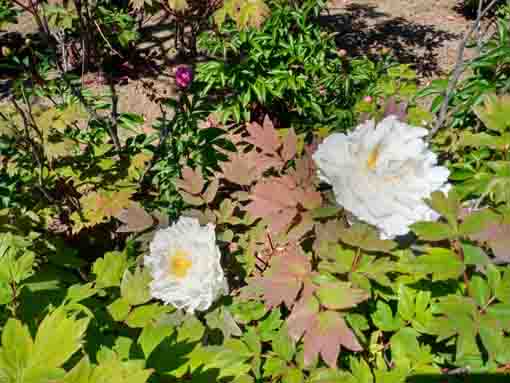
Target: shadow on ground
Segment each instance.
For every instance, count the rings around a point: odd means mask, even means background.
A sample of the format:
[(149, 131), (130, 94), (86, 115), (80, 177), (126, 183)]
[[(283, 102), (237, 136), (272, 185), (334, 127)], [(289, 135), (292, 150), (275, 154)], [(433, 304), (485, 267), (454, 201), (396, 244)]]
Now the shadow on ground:
[[(458, 14), (470, 20), (475, 20), (477, 16), (478, 6), (478, 0), (459, 0), (453, 8)], [(495, 16), (498, 9), (499, 8), (507, 3), (507, 0), (498, 0), (486, 14), (484, 18), (486, 19), (491, 18)], [(482, 7), (487, 5), (491, 1), (486, 0), (482, 3)]]
[(401, 17), (395, 17), (380, 11), (375, 6), (362, 4), (351, 4), (346, 6), (342, 13), (325, 15), (320, 18), (321, 24), (332, 26), (338, 32), (337, 39), (337, 47), (345, 49), (353, 56), (368, 54), (371, 47), (386, 47), (392, 50), (394, 56), (402, 63), (412, 64), (420, 75), (426, 77), (443, 74), (439, 60), (438, 48), (446, 41), (459, 39), (460, 35), (439, 29), (433, 25), (415, 23)]

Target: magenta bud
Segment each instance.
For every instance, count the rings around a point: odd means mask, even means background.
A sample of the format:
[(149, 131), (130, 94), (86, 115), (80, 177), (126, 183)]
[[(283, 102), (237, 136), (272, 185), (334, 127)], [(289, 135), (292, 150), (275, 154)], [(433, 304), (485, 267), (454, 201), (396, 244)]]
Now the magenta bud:
[(181, 66), (176, 69), (175, 76), (175, 80), (178, 87), (183, 88), (188, 88), (193, 80), (193, 70), (189, 67), (185, 66)]
[(364, 102), (368, 103), (372, 103), (373, 100), (371, 96), (365, 96), (363, 99)]

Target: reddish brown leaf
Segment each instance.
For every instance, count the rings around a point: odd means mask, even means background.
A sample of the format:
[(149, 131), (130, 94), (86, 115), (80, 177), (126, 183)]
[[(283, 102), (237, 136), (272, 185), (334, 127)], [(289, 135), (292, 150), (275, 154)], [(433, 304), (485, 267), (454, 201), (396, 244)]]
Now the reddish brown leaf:
[(192, 206), (200, 206), (204, 204), (205, 202), (201, 196), (196, 196), (182, 190), (178, 191), (182, 198), (184, 202)]
[(262, 126), (255, 122), (247, 124), (247, 130), (250, 136), (245, 140), (259, 148), (264, 152), (269, 153), (275, 153), (281, 145), (278, 135), (270, 119), (266, 115)]
[(281, 155), (282, 159), (286, 162), (292, 159), (296, 156), (297, 150), (297, 137), (294, 131), (294, 129), (289, 129), (288, 133), (283, 141), (283, 146), (281, 151)]
[(259, 170), (259, 176), (263, 174), (267, 169), (273, 168), (278, 171), (282, 169), (285, 163), (279, 156), (268, 155), (263, 153), (259, 153), (253, 150), (250, 154), (252, 159), (256, 164), (257, 169)]
[(176, 180), (175, 182), (177, 187), (189, 193), (194, 195), (199, 194), (202, 190), (205, 184), (205, 180), (204, 180), (200, 169), (194, 170), (187, 166), (182, 169), (182, 179)]
[(275, 160), (270, 157), (252, 151), (247, 153), (238, 153), (230, 154), (228, 162), (223, 162), (221, 166), (224, 178), (231, 182), (239, 185), (248, 186), (252, 184), (261, 174), (275, 164)]
[(311, 296), (302, 299), (296, 304), (287, 320), (288, 331), (290, 336), (296, 341), (303, 337), (304, 349), (304, 361), (305, 365), (310, 365), (320, 354), (326, 363), (332, 368), (337, 368), (337, 361), (341, 346), (353, 351), (361, 351), (362, 348), (351, 329), (347, 325), (341, 314), (335, 311), (331, 311), (319, 312), (319, 303), (316, 298)]
[(342, 346), (352, 351), (361, 351), (362, 348), (351, 329), (346, 325), (345, 321), (340, 313), (333, 311), (326, 311), (320, 313), (310, 322), (303, 339), (304, 345), (304, 360), (305, 364), (309, 364), (316, 358), (319, 353), (328, 366), (332, 368), (336, 368), (341, 345)]
[(339, 243), (339, 233), (346, 227), (343, 223), (338, 220), (329, 220), (323, 224), (316, 224), (316, 239), (314, 242), (314, 250), (317, 252), (321, 245), (329, 243)]
[(316, 174), (317, 170), (312, 158), (311, 155), (306, 155), (296, 160), (296, 165), (294, 170), (289, 172), (293, 177), (298, 185), (304, 185), (309, 187), (313, 185), (316, 178)]
[(220, 179), (216, 178), (211, 181), (206, 189), (203, 194), (202, 197), (206, 203), (211, 203), (214, 199), (217, 193), (219, 186), (219, 180)]
[[(116, 216), (124, 209), (130, 206), (132, 201), (130, 199), (133, 193), (133, 190), (125, 189), (124, 190), (110, 191), (103, 190), (90, 193), (80, 198), (80, 203), (82, 207), (83, 218), (85, 218), (86, 222), (85, 226), (93, 226), (99, 223), (105, 222), (112, 217)], [(74, 219), (75, 222), (78, 222)]]
[(510, 225), (502, 220), (501, 222), (488, 224), (485, 230), (484, 230), (476, 234), (469, 235), (470, 239), (481, 242), (487, 243), (492, 249), (497, 262), (510, 263)]
[(292, 187), (292, 180), (288, 177), (273, 177), (265, 181), (259, 182), (252, 190), (251, 198), (252, 200), (245, 208), (253, 217), (260, 218), (264, 218), (270, 225), (272, 231), (278, 233), (289, 225), (298, 212), (297, 207), (298, 202), (295, 198), (296, 194)]
[(301, 214), (299, 222), (287, 233), (287, 237), (290, 241), (294, 241), (298, 242), (302, 237), (313, 229), (314, 225), (314, 221), (310, 213), (306, 212)]
[(247, 161), (246, 157), (242, 154), (237, 153), (231, 155), (228, 162), (222, 162), (221, 167), (223, 172), (223, 176), (229, 181), (236, 184), (246, 186), (250, 185), (254, 182), (257, 177), (258, 172), (254, 163)]
[(136, 202), (131, 202), (129, 207), (122, 210), (116, 217), (120, 221), (124, 224), (117, 229), (117, 232), (140, 232), (145, 230), (150, 227), (154, 224), (154, 220), (152, 216), (144, 210), (140, 204)]
[(302, 337), (309, 327), (311, 323), (313, 323), (319, 311), (319, 303), (316, 298), (312, 297), (308, 297), (307, 299), (303, 298), (295, 305), (290, 315), (287, 320), (288, 330), (289, 335), (295, 340), (293, 341), (298, 341)]
[(310, 284), (311, 268), (310, 261), (297, 244), (289, 244), (282, 250), (273, 255), (270, 260), (270, 268), (265, 272), (263, 276), (251, 279), (251, 284), (255, 286), (260, 291), (265, 304), (269, 308), (275, 307), (283, 303), (289, 308), (293, 306), (300, 292), (303, 288), (303, 284)]
[(264, 217), (276, 212), (293, 208), (297, 205), (298, 201), (295, 200), (292, 188), (285, 182), (286, 178), (273, 177), (265, 181), (257, 183), (253, 189), (251, 194), (252, 202), (246, 206), (246, 210), (255, 217)]

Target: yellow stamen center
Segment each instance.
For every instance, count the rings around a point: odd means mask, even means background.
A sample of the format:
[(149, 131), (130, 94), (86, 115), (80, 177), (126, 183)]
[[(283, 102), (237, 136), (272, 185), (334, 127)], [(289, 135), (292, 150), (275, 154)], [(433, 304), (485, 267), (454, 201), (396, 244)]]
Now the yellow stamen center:
[(367, 166), (370, 170), (374, 171), (375, 170), (379, 154), (379, 145), (377, 145), (370, 153), (367, 160)]
[(169, 256), (168, 267), (168, 273), (173, 276), (179, 279), (185, 278), (187, 274), (192, 265), (192, 261), (188, 252), (182, 249), (178, 249)]

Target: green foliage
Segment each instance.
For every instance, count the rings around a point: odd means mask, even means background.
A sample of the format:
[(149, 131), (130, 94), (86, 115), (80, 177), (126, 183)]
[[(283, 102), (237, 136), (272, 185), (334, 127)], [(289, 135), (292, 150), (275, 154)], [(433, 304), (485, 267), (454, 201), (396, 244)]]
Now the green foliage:
[(201, 82), (201, 94), (217, 94), (220, 100), (218, 107), (223, 120), (245, 121), (260, 120), (267, 112), (278, 119), (279, 124), (310, 128), (327, 125), (331, 128), (342, 128), (353, 121), (351, 106), (357, 101), (356, 97), (380, 69), (364, 59), (352, 59), (338, 56), (334, 41), (334, 34), (324, 30), (313, 22), (313, 18), (320, 10), (321, 2), (307, 1), (301, 9), (286, 2), (272, 2), (271, 13), (260, 29), (239, 30), (231, 23), (225, 23), (220, 30), (221, 34), (205, 33), (199, 38), (199, 46), (216, 59), (197, 66), (197, 80)]
[(233, 19), (239, 29), (244, 29), (248, 27), (260, 27), (263, 23), (270, 12), (270, 11), (264, 0), (247, 1), (237, 0), (225, 0), (222, 8), (220, 8), (214, 15), (215, 22), (221, 26), (227, 16)]
[[(142, 11), (152, 15), (163, 7), (174, 16), (178, 33), (216, 19), (218, 30), (201, 36), (200, 44), (211, 59), (199, 65), (190, 86), (180, 90), (177, 99), (165, 100), (153, 135), (142, 132), (143, 117), (115, 109), (116, 95), (93, 96), (80, 86), (79, 78), (61, 71), (58, 51), (47, 57), (30, 41), (9, 53), (8, 62), (22, 71), (13, 85), (11, 98), (0, 106), (0, 268), (0, 382), (133, 383), (156, 382), (337, 382), (360, 383), (403, 382), (414, 374), (499, 373), (510, 366), (510, 253), (508, 81), (508, 27), (500, 20), (500, 31), (469, 65), (473, 70), (453, 93), (449, 125), (431, 143), (452, 171), (450, 192), (435, 192), (426, 201), (439, 216), (438, 220), (413, 223), (411, 236), (383, 241), (376, 229), (354, 218), (335, 203), (333, 192), (321, 185), (312, 156), (319, 141), (332, 131), (353, 127), (354, 121), (394, 114), (414, 125), (428, 125), (433, 115), (417, 106), (416, 97), (444, 89), (443, 80), (420, 92), (411, 66), (396, 63), (385, 52), (377, 63), (337, 52), (333, 37), (314, 23), (324, 4), (320, 1), (169, 1), (135, 1), (129, 2), (88, 1), (88, 9), (75, 9), (73, 3), (44, 4), (44, 11), (58, 44), (102, 32), (90, 47), (90, 66), (113, 67), (118, 53), (124, 55), (137, 40)], [(153, 299), (155, 284), (143, 258), (150, 253), (155, 233), (180, 216), (196, 217), (202, 225), (212, 223), (230, 291), (206, 311), (190, 314)], [(6, 5), (0, 0), (0, 23)], [(432, 111), (436, 112), (441, 96), (433, 102)]]
[(80, 349), (82, 340), (89, 323), (90, 318), (77, 318), (78, 313), (71, 307), (62, 306), (56, 309), (45, 317), (39, 326), (34, 340), (26, 327), (16, 319), (10, 318), (3, 328), (2, 339), (0, 370), (6, 382), (36, 382), (49, 381), (63, 376), (64, 372), (61, 367), (70, 357)]
[(16, 19), (19, 12), (18, 11), (13, 5), (11, 1), (7, 0), (0, 0), (0, 29), (1, 29), (7, 24), (16, 22)]

